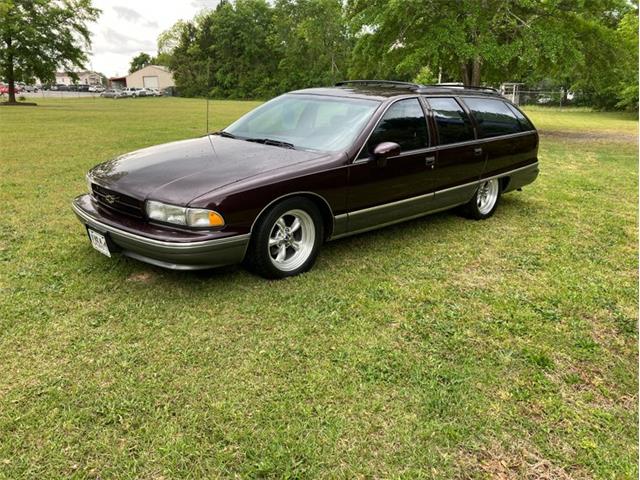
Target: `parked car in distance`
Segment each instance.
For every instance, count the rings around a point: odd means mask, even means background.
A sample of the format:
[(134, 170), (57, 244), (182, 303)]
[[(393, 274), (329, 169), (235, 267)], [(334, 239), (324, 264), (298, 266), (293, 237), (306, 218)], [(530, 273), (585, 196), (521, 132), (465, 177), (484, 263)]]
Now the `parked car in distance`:
[(89, 87), (89, 92), (100, 93), (105, 91), (105, 87), (101, 85), (92, 85), (90, 86)]
[[(0, 95), (8, 95), (9, 93), (9, 85), (7, 84), (0, 84)], [(22, 89), (18, 84), (14, 85), (14, 93), (17, 94), (22, 93)]]
[(87, 84), (78, 84), (80, 85), (76, 85), (76, 91), (81, 92), (89, 92), (90, 90), (90, 86)]
[(122, 98), (126, 95), (124, 95), (122, 90), (116, 89), (107, 89), (100, 93), (100, 97), (107, 98)]
[(37, 86), (33, 85), (24, 85), (23, 89), (25, 92), (34, 93), (38, 92), (39, 90), (39, 88)]
[(160, 93), (158, 89), (150, 88), (145, 88), (144, 91), (145, 89), (146, 96), (160, 96)]
[(489, 219), (497, 209), (501, 195), (532, 183), (538, 175), (538, 133), (528, 118), (516, 107), (492, 88), (431, 86), (371, 80), (342, 82), (331, 88), (313, 88), (291, 92), (273, 99), (240, 118), (225, 129), (205, 136), (148, 148), (123, 155), (92, 168), (87, 175), (89, 192), (74, 199), (71, 207), (86, 227), (93, 248), (110, 257), (117, 251), (135, 259), (171, 269), (203, 269), (242, 262), (265, 277), (280, 278), (298, 274), (311, 268), (323, 242), (374, 229), (458, 206), (469, 219)]
[(142, 95), (140, 95), (141, 88), (135, 87), (127, 87), (123, 89), (122, 88), (123, 96), (135, 98)]

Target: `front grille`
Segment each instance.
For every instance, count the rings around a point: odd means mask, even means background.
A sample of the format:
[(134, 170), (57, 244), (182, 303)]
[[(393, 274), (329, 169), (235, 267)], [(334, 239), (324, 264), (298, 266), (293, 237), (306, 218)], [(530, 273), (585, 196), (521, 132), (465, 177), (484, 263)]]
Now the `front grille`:
[(132, 217), (140, 219), (144, 218), (144, 203), (136, 199), (112, 190), (107, 189), (92, 182), (92, 188), (93, 196), (99, 205), (109, 211), (123, 214)]

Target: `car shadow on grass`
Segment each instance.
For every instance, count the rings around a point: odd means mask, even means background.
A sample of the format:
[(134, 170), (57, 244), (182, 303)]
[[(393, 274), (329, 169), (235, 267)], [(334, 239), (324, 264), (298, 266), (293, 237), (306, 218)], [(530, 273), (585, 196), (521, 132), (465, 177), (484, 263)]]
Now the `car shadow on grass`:
[[(456, 208), (389, 226), (329, 242), (323, 245), (320, 254), (320, 261), (312, 269), (310, 273), (326, 274), (330, 266), (343, 261), (350, 256), (355, 256), (363, 259), (377, 250), (401, 238), (416, 238), (420, 241), (437, 241), (442, 232), (455, 231), (466, 228), (466, 223), (475, 221), (464, 218)], [(152, 283), (160, 277), (166, 281), (195, 286), (204, 283), (208, 285), (219, 282), (226, 287), (240, 284), (244, 285), (256, 282), (281, 282), (274, 280), (267, 280), (249, 271), (242, 265), (234, 265), (210, 269), (187, 271), (170, 270), (143, 263), (121, 255), (120, 260), (128, 272), (127, 281), (140, 284)], [(518, 195), (508, 195), (501, 198), (501, 202), (495, 217), (485, 222), (508, 221), (513, 216), (532, 211), (531, 200), (522, 198)], [(284, 281), (295, 281), (295, 276)]]

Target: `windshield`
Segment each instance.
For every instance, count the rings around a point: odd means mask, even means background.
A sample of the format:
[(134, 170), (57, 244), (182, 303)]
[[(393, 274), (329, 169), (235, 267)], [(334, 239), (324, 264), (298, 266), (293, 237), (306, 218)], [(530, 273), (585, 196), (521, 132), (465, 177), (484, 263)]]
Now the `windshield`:
[(347, 149), (362, 129), (380, 102), (369, 100), (312, 95), (287, 94), (273, 99), (242, 117), (223, 131), (243, 139), (265, 140), (288, 143), (295, 148), (335, 152)]

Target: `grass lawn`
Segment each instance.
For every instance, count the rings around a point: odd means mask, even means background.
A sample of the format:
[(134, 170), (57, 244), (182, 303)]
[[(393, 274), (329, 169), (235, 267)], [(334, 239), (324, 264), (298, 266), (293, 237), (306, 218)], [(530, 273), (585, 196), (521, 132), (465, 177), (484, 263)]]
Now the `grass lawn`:
[[(108, 259), (94, 251), (70, 208), (70, 199), (86, 190), (84, 174), (90, 167), (117, 154), (153, 144), (200, 135), (205, 131), (205, 108), (202, 100), (160, 98), (128, 100), (40, 100), (37, 108), (0, 108), (0, 319), (0, 478), (172, 479), (177, 478), (638, 478), (637, 336), (638, 254), (638, 121), (627, 115), (533, 108), (529, 114), (541, 132), (541, 176), (532, 186), (505, 196), (495, 217), (476, 223), (449, 212), (327, 244), (311, 273), (271, 283), (235, 267), (203, 273), (175, 273), (123, 258)], [(221, 128), (257, 103), (212, 102), (210, 129)]]

